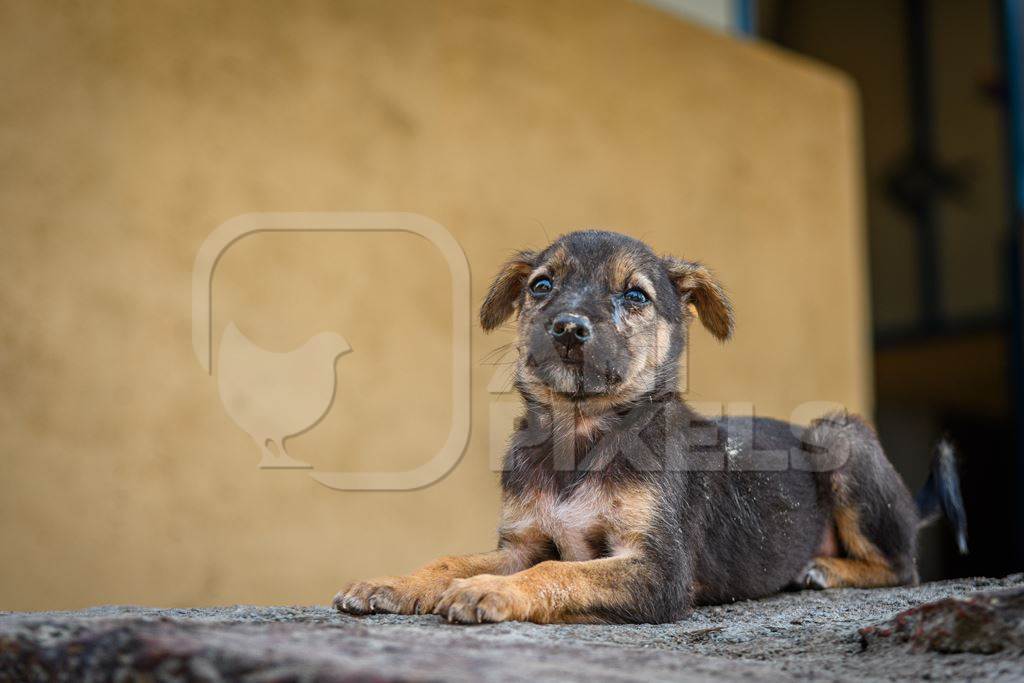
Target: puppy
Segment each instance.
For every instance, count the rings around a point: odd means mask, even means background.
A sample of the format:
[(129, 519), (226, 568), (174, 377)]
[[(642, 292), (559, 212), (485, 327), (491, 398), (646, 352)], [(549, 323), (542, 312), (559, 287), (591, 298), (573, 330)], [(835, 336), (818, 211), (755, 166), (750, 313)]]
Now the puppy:
[(489, 331), (518, 316), (516, 384), (525, 408), (510, 442), (502, 473), (503, 507), (496, 551), (440, 559), (412, 574), (353, 583), (335, 596), (335, 608), (350, 613), (440, 614), (452, 622), (666, 622), (680, 619), (694, 606), (766, 596), (791, 586), (818, 588), (890, 586), (917, 582), (915, 556), (917, 528), (945, 511), (965, 551), (966, 529), (951, 448), (941, 444), (929, 480), (916, 503), (885, 456), (874, 431), (861, 419), (843, 414), (828, 415), (805, 428), (764, 418), (709, 420), (692, 411), (677, 393), (678, 364), (694, 314), (716, 339), (727, 340), (734, 330), (733, 310), (722, 285), (704, 265), (671, 257), (660, 258), (640, 241), (611, 232), (585, 231), (565, 235), (540, 252), (521, 251), (497, 274), (480, 312), (482, 327)]

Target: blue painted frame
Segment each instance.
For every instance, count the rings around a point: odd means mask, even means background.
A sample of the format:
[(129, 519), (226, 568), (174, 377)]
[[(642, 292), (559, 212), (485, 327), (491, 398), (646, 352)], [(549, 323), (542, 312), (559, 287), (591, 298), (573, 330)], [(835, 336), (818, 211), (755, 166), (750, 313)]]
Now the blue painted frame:
[(757, 10), (756, 0), (734, 0), (735, 29), (739, 34), (752, 37), (757, 35), (756, 9)]
[(1011, 170), (1014, 176), (1013, 183), (1015, 203), (1019, 219), (1024, 211), (1024, 98), (1022, 78), (1024, 67), (1024, 35), (1024, 0), (1004, 0), (1005, 59), (1011, 152)]
[[(1008, 162), (1010, 197), (1010, 234), (1008, 260), (1011, 327), (1009, 362), (1013, 394), (1016, 440), (1017, 490), (1024, 490), (1024, 62), (1024, 0), (1002, 0), (1003, 65), (1006, 88), (1006, 131), (1009, 145)], [(1017, 498), (1015, 533), (1020, 534), (1024, 529), (1024, 500)], [(1024, 544), (1018, 541), (1015, 545), (1015, 559), (1018, 565), (1024, 564)]]

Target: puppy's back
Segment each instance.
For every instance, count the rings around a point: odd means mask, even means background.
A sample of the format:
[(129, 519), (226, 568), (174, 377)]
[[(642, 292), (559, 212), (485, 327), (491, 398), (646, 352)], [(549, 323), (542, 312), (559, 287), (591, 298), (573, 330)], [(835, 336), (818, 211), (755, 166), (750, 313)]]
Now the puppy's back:
[(721, 603), (770, 595), (790, 585), (800, 573), (822, 543), (828, 518), (827, 501), (819, 487), (819, 476), (814, 472), (791, 467), (791, 454), (802, 448), (799, 428), (774, 419), (730, 417), (716, 422), (719, 432), (718, 445), (708, 449), (725, 464), (723, 470), (690, 473), (688, 504), (702, 508), (702, 514), (693, 516), (703, 528), (690, 530), (703, 536), (703, 544), (694, 558), (697, 583), (695, 601), (699, 604)]

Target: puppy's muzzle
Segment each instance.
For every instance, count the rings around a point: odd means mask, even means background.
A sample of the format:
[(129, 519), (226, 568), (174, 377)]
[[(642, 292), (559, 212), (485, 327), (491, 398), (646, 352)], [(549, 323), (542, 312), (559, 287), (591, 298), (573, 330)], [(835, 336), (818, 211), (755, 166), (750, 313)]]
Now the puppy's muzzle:
[(580, 347), (592, 337), (592, 325), (587, 317), (574, 314), (564, 313), (555, 317), (548, 326), (548, 332), (557, 344), (568, 350)]

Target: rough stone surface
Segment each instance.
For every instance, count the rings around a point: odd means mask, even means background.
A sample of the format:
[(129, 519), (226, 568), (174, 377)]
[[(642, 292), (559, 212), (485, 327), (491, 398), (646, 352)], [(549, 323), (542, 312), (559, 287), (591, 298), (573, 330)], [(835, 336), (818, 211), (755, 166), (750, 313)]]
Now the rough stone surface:
[(952, 597), (924, 604), (901, 612), (885, 623), (861, 628), (862, 646), (877, 650), (888, 645), (908, 645), (911, 652), (930, 651), (944, 653), (970, 653), (989, 654), (1005, 651), (1024, 653), (1024, 588), (1017, 587), (1000, 590), (980, 592), (964, 598)]
[(763, 600), (702, 608), (684, 621), (665, 625), (541, 625), (513, 623), (467, 627), (447, 625), (435, 617), (368, 616), (361, 619), (338, 614), (326, 607), (238, 607), (166, 610), (132, 607), (101, 607), (77, 612), (0, 613), (0, 680), (238, 680), (257, 681), (540, 680), (556, 678), (571, 681), (790, 679), (809, 678), (864, 681), (902, 679), (959, 680), (1023, 680), (1024, 666), (1021, 650), (1024, 574), (999, 579), (975, 579), (933, 583), (913, 588), (788, 593)]

